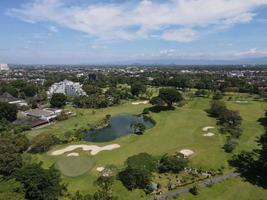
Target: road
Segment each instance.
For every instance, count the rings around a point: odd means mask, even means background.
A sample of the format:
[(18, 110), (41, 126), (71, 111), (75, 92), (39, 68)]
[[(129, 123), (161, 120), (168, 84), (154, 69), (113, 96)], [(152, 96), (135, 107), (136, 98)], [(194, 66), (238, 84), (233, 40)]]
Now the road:
[[(222, 182), (228, 179), (236, 177), (240, 175), (241, 174), (237, 173), (236, 173), (233, 172), (222, 175), (220, 175), (207, 179), (203, 180), (199, 182), (198, 181), (198, 186), (202, 188), (204, 187), (208, 187), (210, 184), (214, 184)], [(155, 198), (157, 200), (166, 200), (173, 197), (179, 196), (180, 194), (189, 192), (189, 191), (192, 187), (192, 185), (188, 186), (187, 186), (174, 190), (170, 191), (162, 195)]]

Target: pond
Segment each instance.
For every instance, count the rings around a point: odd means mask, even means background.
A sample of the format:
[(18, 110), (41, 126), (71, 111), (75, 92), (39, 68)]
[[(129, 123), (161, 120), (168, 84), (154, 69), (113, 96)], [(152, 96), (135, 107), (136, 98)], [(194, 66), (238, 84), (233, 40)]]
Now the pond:
[(85, 138), (86, 141), (97, 142), (105, 142), (110, 141), (123, 136), (133, 133), (133, 129), (131, 125), (135, 123), (141, 123), (145, 125), (146, 129), (153, 128), (154, 124), (149, 118), (145, 117), (142, 115), (138, 116), (134, 115), (116, 115), (118, 116), (111, 117), (110, 121), (109, 126), (105, 127), (104, 128), (90, 131), (87, 132)]

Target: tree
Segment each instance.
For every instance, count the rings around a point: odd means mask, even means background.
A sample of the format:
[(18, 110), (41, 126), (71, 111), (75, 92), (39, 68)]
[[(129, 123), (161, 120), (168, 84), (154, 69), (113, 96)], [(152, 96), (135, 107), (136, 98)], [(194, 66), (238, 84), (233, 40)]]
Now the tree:
[(5, 119), (11, 122), (16, 120), (17, 118), (17, 110), (18, 112), (16, 105), (12, 105), (8, 103), (4, 102), (0, 102), (0, 119)]
[(48, 151), (50, 147), (54, 145), (59, 144), (61, 143), (60, 139), (58, 139), (55, 135), (51, 134), (42, 134), (44, 135), (39, 135), (35, 137), (32, 141), (31, 146), (31, 152), (36, 153), (42, 153)]
[(163, 106), (165, 102), (158, 96), (154, 97), (150, 100), (150, 102), (151, 104), (157, 106)]
[(22, 184), (14, 179), (5, 180), (1, 178), (0, 179), (0, 199), (5, 200), (24, 200), (24, 189)]
[(54, 93), (52, 96), (52, 97), (50, 101), (50, 103), (51, 107), (55, 107), (59, 108), (63, 107), (66, 103), (67, 98), (66, 97), (64, 94), (60, 93)]
[(168, 88), (164, 89), (160, 89), (159, 93), (159, 97), (169, 106), (167, 107), (172, 107), (172, 104), (175, 103), (179, 102), (183, 100), (183, 98), (179, 91), (173, 88)]
[(120, 180), (127, 189), (130, 190), (137, 189), (137, 188), (141, 189), (145, 189), (149, 187), (152, 179), (152, 174), (148, 170), (142, 169), (140, 169), (128, 167), (123, 170), (124, 171), (119, 172), (118, 176)]
[(126, 162), (126, 165), (131, 168), (142, 169), (149, 170), (147, 171), (153, 172), (157, 171), (157, 160), (150, 155), (151, 154), (145, 153), (141, 153), (137, 155), (134, 155), (128, 158)]
[(146, 127), (143, 123), (139, 123), (137, 122), (132, 124), (131, 125), (132, 129), (133, 127), (133, 132), (138, 135), (142, 135), (146, 129)]
[(224, 147), (224, 149), (227, 153), (231, 153), (236, 147), (238, 144), (236, 140), (230, 137), (229, 136), (225, 144), (224, 145), (223, 149)]
[(27, 139), (24, 135), (6, 134), (5, 135), (1, 135), (0, 140), (0, 174), (6, 176), (10, 176), (16, 169), (21, 167), (22, 165), (22, 158), (21, 153), (27, 149), (29, 144), (29, 143)]
[(137, 97), (141, 94), (146, 92), (146, 87), (143, 83), (139, 82), (134, 82), (131, 86), (131, 92), (133, 96), (137, 96)]
[(159, 169), (160, 173), (170, 172), (174, 173), (178, 173), (184, 169), (188, 164), (188, 160), (185, 158), (183, 154), (179, 153), (176, 155), (164, 155), (161, 159), (159, 165)]
[(210, 116), (218, 118), (220, 116), (224, 113), (227, 108), (226, 107), (225, 103), (223, 101), (219, 101), (215, 100), (211, 102), (211, 106), (210, 109), (207, 110), (207, 111), (210, 115)]
[(33, 200), (31, 199), (40, 200), (57, 200), (59, 196), (61, 196), (64, 191), (67, 190), (65, 186), (61, 184), (60, 172), (53, 167), (53, 166), (48, 169), (43, 169), (40, 164), (28, 164), (19, 169), (15, 172), (14, 176), (16, 180), (22, 183), (25, 189), (25, 195), (26, 199)]

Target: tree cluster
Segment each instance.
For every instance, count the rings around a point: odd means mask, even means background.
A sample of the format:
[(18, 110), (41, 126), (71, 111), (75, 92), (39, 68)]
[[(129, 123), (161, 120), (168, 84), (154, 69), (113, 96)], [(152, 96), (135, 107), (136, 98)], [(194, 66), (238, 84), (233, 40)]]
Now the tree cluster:
[(233, 111), (228, 109), (223, 101), (215, 100), (214, 99), (211, 103), (211, 107), (207, 110), (210, 116), (217, 118), (217, 124), (221, 127), (220, 130), (223, 133), (228, 135), (226, 142), (223, 148), (224, 148), (226, 152), (232, 152), (236, 147), (238, 143), (237, 140), (240, 136), (242, 133), (242, 129), (240, 128), (242, 120), (242, 119), (238, 111)]

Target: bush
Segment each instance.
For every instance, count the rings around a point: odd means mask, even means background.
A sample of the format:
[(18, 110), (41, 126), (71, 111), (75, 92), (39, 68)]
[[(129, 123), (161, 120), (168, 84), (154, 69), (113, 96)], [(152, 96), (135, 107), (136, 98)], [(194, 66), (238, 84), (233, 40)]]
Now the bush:
[(191, 188), (190, 188), (189, 192), (194, 195), (197, 195), (199, 193), (199, 189), (197, 185), (195, 185)]

